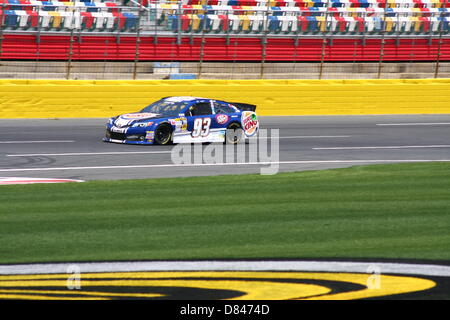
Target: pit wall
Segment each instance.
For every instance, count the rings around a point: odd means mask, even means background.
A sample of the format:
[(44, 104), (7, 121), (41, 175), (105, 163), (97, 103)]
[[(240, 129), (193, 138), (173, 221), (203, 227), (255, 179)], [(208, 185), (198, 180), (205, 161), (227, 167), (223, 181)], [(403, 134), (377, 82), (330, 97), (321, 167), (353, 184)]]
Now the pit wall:
[(195, 96), (236, 102), (257, 104), (257, 113), (262, 116), (317, 115), (358, 115), (381, 114), (439, 114), (450, 113), (450, 79), (384, 80), (136, 80), (132, 81), (110, 80), (0, 80), (0, 118), (103, 118), (136, 111), (165, 96)]

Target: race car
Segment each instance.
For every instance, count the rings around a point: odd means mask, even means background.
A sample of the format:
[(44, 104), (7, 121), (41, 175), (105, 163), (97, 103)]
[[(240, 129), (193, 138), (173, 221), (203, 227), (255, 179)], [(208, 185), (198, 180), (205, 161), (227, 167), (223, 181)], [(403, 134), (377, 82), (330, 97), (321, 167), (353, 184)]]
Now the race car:
[(106, 134), (102, 141), (109, 142), (131, 144), (154, 144), (165, 145), (173, 143), (218, 142), (235, 144), (256, 134), (259, 128), (259, 122), (257, 118), (255, 105), (242, 103), (231, 103), (223, 101), (205, 98), (181, 96), (163, 98), (149, 105), (138, 112), (129, 113), (110, 118), (106, 126)]

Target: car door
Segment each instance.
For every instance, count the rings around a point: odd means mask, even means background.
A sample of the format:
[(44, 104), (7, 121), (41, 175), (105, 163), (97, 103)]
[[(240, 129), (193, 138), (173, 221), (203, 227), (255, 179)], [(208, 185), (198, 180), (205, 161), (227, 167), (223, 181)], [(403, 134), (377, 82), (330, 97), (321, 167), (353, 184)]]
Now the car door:
[(207, 139), (211, 132), (211, 129), (216, 126), (211, 103), (211, 102), (206, 100), (197, 102), (190, 107), (186, 114), (188, 125), (188, 129), (191, 133), (191, 137), (196, 140), (199, 139), (203, 141)]
[(217, 125), (217, 127), (222, 128), (227, 128), (228, 124), (232, 122), (233, 120), (239, 122), (240, 118), (239, 111), (234, 108), (227, 103), (226, 102), (218, 101), (214, 101), (213, 103), (213, 107), (215, 115), (215, 121)]

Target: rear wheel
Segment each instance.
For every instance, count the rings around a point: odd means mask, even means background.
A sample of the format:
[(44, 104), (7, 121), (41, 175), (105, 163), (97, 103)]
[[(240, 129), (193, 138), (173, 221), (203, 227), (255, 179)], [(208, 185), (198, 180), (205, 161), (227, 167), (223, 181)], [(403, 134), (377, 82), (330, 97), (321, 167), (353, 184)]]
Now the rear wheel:
[(162, 145), (166, 145), (171, 143), (172, 141), (172, 136), (173, 130), (171, 125), (167, 124), (162, 124), (156, 128), (154, 136), (154, 140), (156, 144)]
[(243, 138), (243, 132), (242, 128), (240, 124), (236, 122), (234, 122), (229, 125), (228, 126), (226, 131), (225, 142), (227, 144), (236, 144), (240, 142)]

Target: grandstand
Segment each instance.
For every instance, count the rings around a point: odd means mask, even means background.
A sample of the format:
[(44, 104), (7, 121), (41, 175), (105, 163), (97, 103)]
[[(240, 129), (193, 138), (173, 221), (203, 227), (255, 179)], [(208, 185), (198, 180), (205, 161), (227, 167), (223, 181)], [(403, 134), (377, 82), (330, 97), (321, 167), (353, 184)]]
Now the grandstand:
[[(135, 64), (143, 62), (220, 62), (224, 71), (228, 68), (224, 62), (272, 63), (279, 62), (317, 63), (346, 62), (358, 63), (362, 62), (383, 63), (428, 62), (441, 69), (450, 58), (450, 0), (444, 0), (225, 0), (139, 1), (129, 0), (124, 2), (92, 0), (71, 2), (67, 1), (1, 0), (0, 23), (0, 56), (3, 66), (11, 65), (11, 61), (25, 60), (70, 61), (80, 61), (131, 62)], [(436, 77), (440, 72), (429, 72)]]

